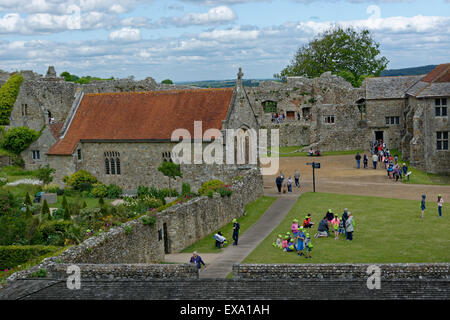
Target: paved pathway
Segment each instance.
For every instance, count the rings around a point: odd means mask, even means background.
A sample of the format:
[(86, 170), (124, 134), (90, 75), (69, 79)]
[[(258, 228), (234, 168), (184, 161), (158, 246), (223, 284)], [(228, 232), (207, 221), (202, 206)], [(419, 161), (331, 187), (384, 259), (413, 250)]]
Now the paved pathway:
[(200, 271), (200, 278), (226, 278), (232, 271), (232, 265), (243, 261), (283, 220), (298, 198), (298, 195), (283, 195), (278, 197), (276, 201), (272, 205), (260, 219), (240, 236), (238, 246), (230, 245), (227, 247), (210, 262), (206, 261), (208, 267)]

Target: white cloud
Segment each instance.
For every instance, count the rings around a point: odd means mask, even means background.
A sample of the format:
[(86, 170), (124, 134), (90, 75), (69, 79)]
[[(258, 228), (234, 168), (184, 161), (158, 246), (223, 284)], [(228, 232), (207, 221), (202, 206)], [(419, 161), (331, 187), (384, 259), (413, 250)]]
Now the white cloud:
[(223, 41), (249, 40), (258, 38), (259, 34), (260, 34), (260, 30), (241, 30), (240, 28), (234, 27), (235, 28), (224, 30), (216, 30), (204, 32), (201, 33), (197, 36), (201, 39), (211, 39)]
[(125, 27), (125, 28), (111, 32), (109, 36), (109, 39), (113, 41), (131, 42), (135, 42), (141, 40), (141, 34), (139, 29), (137, 29)]
[(234, 11), (229, 8), (225, 6), (221, 6), (210, 9), (207, 13), (192, 13), (186, 14), (183, 18), (179, 19), (175, 18), (174, 23), (180, 25), (200, 25), (215, 24), (233, 21), (237, 17)]

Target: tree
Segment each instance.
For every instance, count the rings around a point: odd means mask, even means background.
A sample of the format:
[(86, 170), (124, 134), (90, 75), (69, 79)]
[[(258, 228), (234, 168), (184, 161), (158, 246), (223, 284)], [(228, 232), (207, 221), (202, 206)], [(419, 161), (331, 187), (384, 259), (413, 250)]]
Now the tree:
[(174, 163), (166, 161), (165, 161), (158, 167), (158, 171), (160, 171), (165, 176), (169, 178), (169, 187), (170, 195), (171, 197), (172, 193), (170, 187), (170, 179), (176, 179), (176, 177), (182, 177), (180, 170), (178, 165)]
[(28, 208), (28, 206), (32, 206), (32, 203), (29, 192), (27, 192), (25, 198), (24, 203)]
[(27, 127), (15, 127), (8, 130), (5, 135), (1, 143), (1, 147), (16, 154), (20, 154), (24, 150), (33, 142), (39, 138), (40, 133)]
[(44, 199), (43, 205), (41, 209), (41, 219), (44, 220), (51, 220), (50, 208), (49, 207), (46, 199)]
[(36, 177), (43, 182), (44, 185), (48, 185), (49, 183), (53, 181), (53, 174), (54, 174), (56, 170), (54, 168), (50, 168), (49, 164), (48, 164), (44, 167), (40, 166), (38, 170), (37, 169)]
[(318, 77), (323, 73), (329, 71), (336, 75), (340, 75), (351, 82), (354, 87), (360, 85), (365, 76), (378, 76), (382, 70), (384, 70), (389, 62), (386, 57), (378, 57), (380, 53), (379, 44), (372, 39), (370, 32), (366, 29), (358, 31), (353, 28), (332, 27), (318, 36), (306, 45), (300, 47), (290, 65), (283, 69), (280, 74), (275, 74), (274, 77), (284, 79), (289, 76), (304, 76), (313, 78)]
[(0, 125), (9, 125), (9, 118), (15, 102), (19, 93), (21, 84), (23, 80), (23, 76), (19, 74), (14, 74), (1, 86), (0, 91)]
[(161, 82), (163, 84), (173, 84), (173, 81), (169, 79), (166, 79)]

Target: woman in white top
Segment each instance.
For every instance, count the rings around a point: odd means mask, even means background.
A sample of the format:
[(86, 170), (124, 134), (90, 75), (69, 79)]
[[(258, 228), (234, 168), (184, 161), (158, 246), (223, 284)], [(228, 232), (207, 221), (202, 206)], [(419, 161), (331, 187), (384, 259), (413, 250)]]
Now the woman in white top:
[(438, 209), (439, 217), (442, 217), (442, 207), (444, 202), (442, 197), (440, 193), (438, 196), (437, 202), (438, 206)]

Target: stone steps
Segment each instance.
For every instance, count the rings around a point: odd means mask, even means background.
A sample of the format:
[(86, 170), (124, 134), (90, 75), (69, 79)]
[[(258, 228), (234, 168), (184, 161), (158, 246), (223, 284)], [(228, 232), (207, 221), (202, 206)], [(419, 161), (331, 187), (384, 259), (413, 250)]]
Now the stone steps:
[[(15, 295), (3, 293), (3, 298), (14, 299), (69, 299), (92, 300), (96, 299), (159, 300), (266, 300), (343, 299), (450, 299), (450, 280), (408, 280), (382, 281), (380, 290), (367, 290), (366, 282), (361, 280), (251, 280), (217, 279), (179, 280), (171, 279), (142, 281), (130, 280), (116, 281), (89, 279), (84, 279), (80, 290), (68, 290), (65, 281), (57, 281), (46, 279), (33, 281), (48, 281), (47, 286), (39, 285), (37, 291), (25, 290), (20, 290), (21, 282), (29, 288), (31, 280), (17, 280), (14, 290)], [(0, 300), (2, 297), (2, 290), (0, 290)]]

